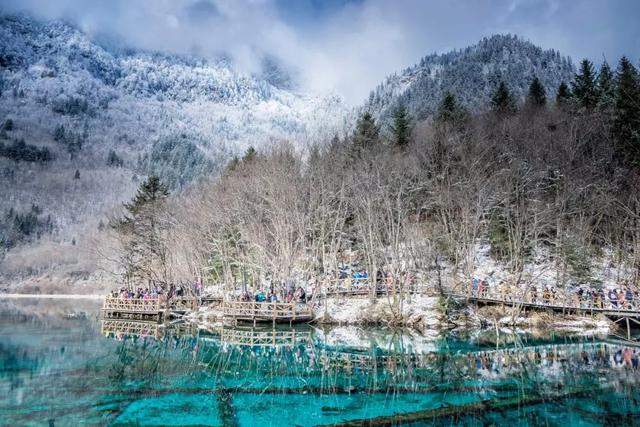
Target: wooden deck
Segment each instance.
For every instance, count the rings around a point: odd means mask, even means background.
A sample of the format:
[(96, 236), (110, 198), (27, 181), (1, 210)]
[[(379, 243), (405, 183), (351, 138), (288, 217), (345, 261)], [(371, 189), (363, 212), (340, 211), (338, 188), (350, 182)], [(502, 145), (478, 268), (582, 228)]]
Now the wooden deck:
[(181, 297), (171, 299), (169, 303), (159, 298), (150, 298), (146, 299), (138, 298), (127, 298), (107, 296), (104, 301), (102, 309), (103, 317), (111, 319), (148, 320), (160, 321), (164, 317), (174, 314), (183, 314), (188, 311), (195, 310), (199, 307), (197, 298), (191, 297)]
[(307, 305), (296, 303), (262, 302), (223, 301), (220, 307), (224, 318), (239, 321), (251, 322), (255, 323), (260, 322), (285, 323), (296, 323), (309, 322), (314, 319), (314, 314), (312, 309)]

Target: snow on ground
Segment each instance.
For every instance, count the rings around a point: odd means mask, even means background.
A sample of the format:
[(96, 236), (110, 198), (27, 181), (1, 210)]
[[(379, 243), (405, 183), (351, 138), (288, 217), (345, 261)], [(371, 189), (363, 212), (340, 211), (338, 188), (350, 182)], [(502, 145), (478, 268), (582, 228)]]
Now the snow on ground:
[(423, 330), (433, 328), (438, 325), (440, 315), (437, 309), (437, 297), (431, 297), (414, 295), (400, 306), (394, 305), (392, 301), (384, 297), (379, 298), (373, 302), (367, 298), (328, 298), (325, 303), (318, 306), (315, 310), (316, 317), (323, 323), (329, 323), (345, 325), (381, 324), (413, 326)]
[[(592, 259), (590, 274), (590, 280), (581, 282), (574, 278), (570, 277), (568, 272), (565, 272), (565, 283), (573, 285), (593, 286), (601, 284), (604, 290), (619, 288), (623, 282), (628, 281), (633, 277), (633, 268), (627, 265), (622, 264), (611, 250), (605, 249), (601, 257)], [(472, 277), (488, 281), (490, 286), (495, 286), (502, 282), (513, 283), (515, 277), (506, 264), (495, 259), (491, 256), (491, 246), (486, 243), (477, 243), (474, 250)], [(562, 276), (557, 266), (552, 260), (551, 254), (545, 249), (537, 249), (531, 261), (524, 265), (519, 286), (524, 287), (529, 283), (538, 287), (548, 285), (556, 286)], [(466, 284), (470, 282), (470, 277), (465, 277), (461, 271), (456, 277), (448, 277), (455, 282)], [(446, 266), (448, 271), (452, 271), (451, 266)]]

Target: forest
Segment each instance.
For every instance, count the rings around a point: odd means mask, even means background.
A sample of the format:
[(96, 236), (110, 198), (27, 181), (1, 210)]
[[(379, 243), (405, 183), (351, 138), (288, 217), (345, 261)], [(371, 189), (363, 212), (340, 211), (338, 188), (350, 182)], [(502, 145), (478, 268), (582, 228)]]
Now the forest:
[(606, 62), (597, 70), (589, 60), (582, 61), (572, 81), (550, 89), (534, 77), (524, 100), (515, 96), (504, 81), (495, 86), (490, 105), (476, 114), (465, 109), (458, 93), (445, 93), (434, 117), (419, 122), (400, 104), (389, 123), (379, 123), (366, 110), (358, 119), (351, 136), (316, 143), (304, 152), (283, 141), (261, 151), (249, 149), (243, 157), (230, 160), (221, 176), (202, 181), (181, 192), (170, 195), (168, 186), (153, 175), (142, 183), (135, 198), (110, 220), (109, 234), (101, 249), (105, 262), (128, 284), (149, 280), (168, 283), (203, 277), (207, 284), (224, 284), (227, 290), (244, 283), (256, 287), (265, 281), (278, 285), (288, 280), (337, 275), (346, 263), (365, 269), (374, 283), (384, 274), (440, 277), (440, 271), (447, 271), (447, 280), (466, 282), (477, 267), (479, 247), (490, 247), (490, 256), (506, 268), (516, 286), (536, 279), (531, 264), (551, 270), (557, 287), (580, 283), (603, 286), (593, 267), (601, 260), (625, 267), (622, 279), (637, 284), (640, 262), (640, 84), (637, 68), (624, 56), (613, 69)]

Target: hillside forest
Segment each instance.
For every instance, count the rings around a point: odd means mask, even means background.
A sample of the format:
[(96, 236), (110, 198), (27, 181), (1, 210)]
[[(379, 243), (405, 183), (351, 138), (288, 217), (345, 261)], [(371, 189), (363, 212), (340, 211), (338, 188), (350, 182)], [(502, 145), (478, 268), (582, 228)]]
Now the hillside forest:
[(278, 285), (292, 278), (304, 280), (336, 276), (345, 265), (367, 271), (373, 282), (390, 272), (395, 278), (410, 274), (430, 281), (446, 272), (446, 279), (464, 283), (490, 258), (516, 286), (545, 278), (561, 288), (577, 284), (603, 287), (602, 266), (615, 270), (614, 280), (638, 284), (640, 261), (640, 83), (637, 68), (624, 56), (613, 68), (605, 63), (597, 70), (587, 59), (581, 62), (572, 80), (551, 89), (534, 77), (524, 98), (517, 97), (503, 80), (494, 87), (489, 104), (479, 112), (467, 110), (456, 93), (447, 92), (441, 98), (435, 115), (419, 121), (400, 103), (388, 122), (378, 122), (371, 113), (363, 111), (349, 136), (319, 142), (302, 152), (284, 141), (258, 151), (252, 149), (227, 163), (221, 176), (202, 181), (174, 194), (161, 180), (152, 175), (142, 182), (135, 197), (109, 220), (99, 249), (108, 267), (123, 283), (188, 281), (201, 276), (207, 284), (225, 284), (228, 290), (241, 284), (256, 287), (266, 282)]

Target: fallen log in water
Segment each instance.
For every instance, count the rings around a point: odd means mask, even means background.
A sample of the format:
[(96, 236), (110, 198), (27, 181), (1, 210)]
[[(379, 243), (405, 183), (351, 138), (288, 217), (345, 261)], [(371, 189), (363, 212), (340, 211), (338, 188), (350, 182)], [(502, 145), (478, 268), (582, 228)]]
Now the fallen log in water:
[(405, 423), (410, 423), (447, 417), (453, 417), (458, 418), (475, 413), (481, 413), (489, 411), (502, 410), (527, 406), (553, 401), (553, 400), (588, 396), (592, 394), (592, 390), (586, 389), (580, 389), (557, 395), (537, 395), (520, 398), (516, 397), (499, 400), (488, 399), (463, 405), (447, 405), (439, 408), (367, 419), (360, 419), (325, 425), (335, 427), (362, 426), (393, 426)]

